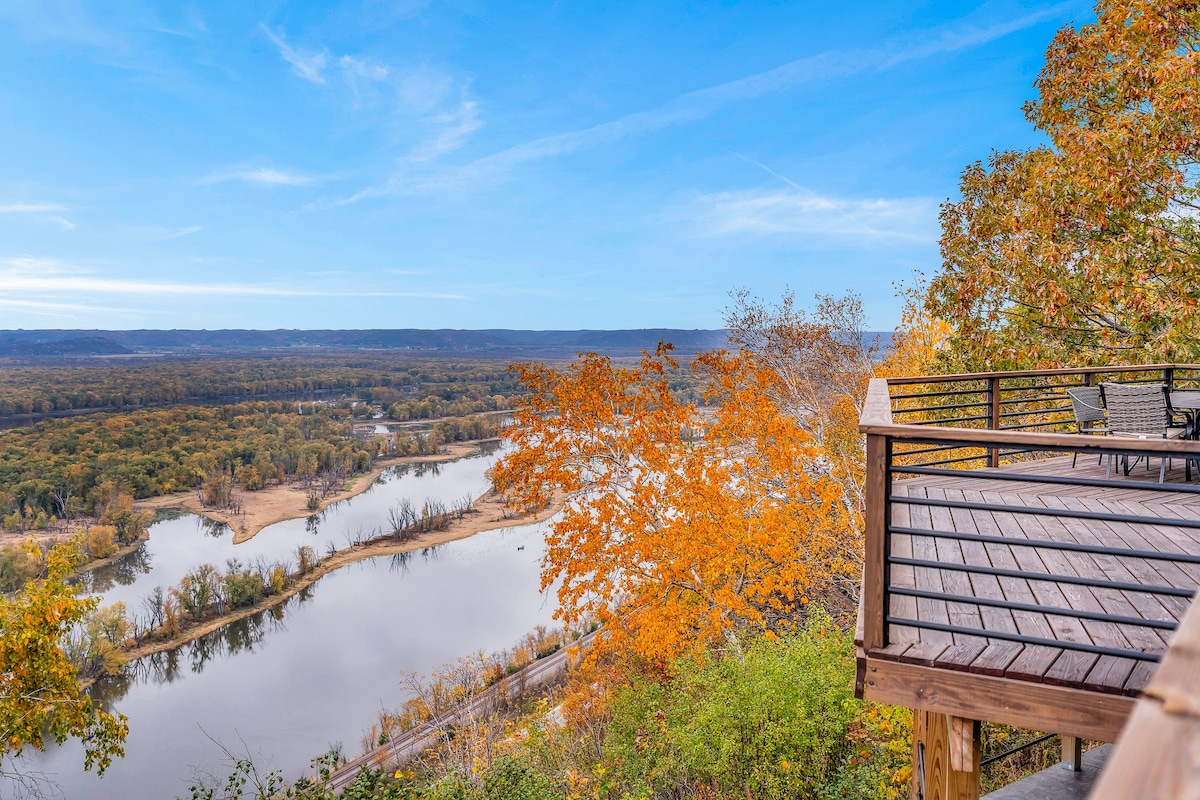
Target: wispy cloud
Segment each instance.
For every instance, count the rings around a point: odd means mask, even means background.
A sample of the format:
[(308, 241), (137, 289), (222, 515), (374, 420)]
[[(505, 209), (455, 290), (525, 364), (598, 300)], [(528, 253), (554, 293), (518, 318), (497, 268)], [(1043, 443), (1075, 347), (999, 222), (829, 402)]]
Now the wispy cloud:
[(130, 313), (129, 309), (116, 308), (91, 304), (68, 303), (50, 300), (37, 300), (15, 299), (0, 297), (0, 308), (37, 314), (43, 316), (71, 319), (79, 318), (83, 315), (88, 315), (100, 313), (107, 314), (121, 314)]
[(632, 113), (587, 128), (540, 137), (452, 169), (434, 172), (399, 171), (382, 184), (367, 188), (330, 204), (342, 205), (368, 198), (396, 194), (419, 194), (468, 190), (487, 180), (502, 180), (508, 171), (521, 164), (614, 143), (631, 136), (653, 132), (702, 119), (739, 102), (745, 102), (814, 82), (848, 77), (863, 72), (889, 70), (907, 62), (979, 46), (1031, 26), (1074, 6), (1070, 2), (1061, 4), (989, 26), (961, 24), (953, 28), (926, 32), (923, 40), (913, 45), (911, 37), (874, 50), (832, 51), (795, 60), (769, 70), (686, 93), (652, 109)]
[(59, 204), (31, 203), (0, 204), (0, 214), (25, 214), (32, 215), (36, 218), (51, 222), (57, 225), (64, 231), (70, 231), (76, 228), (75, 223), (54, 212), (61, 212), (67, 210)]
[(288, 45), (284, 39), (264, 25), (260, 25), (262, 31), (279, 49), (281, 57), (291, 65), (295, 74), (305, 80), (322, 86), (326, 82), (323, 72), (327, 64), (328, 54), (326, 50), (308, 55), (303, 55)]
[[(390, 119), (403, 119), (406, 135), (416, 132), (424, 135), (400, 161), (408, 165), (424, 164), (459, 149), (471, 134), (481, 127), (480, 111), (477, 103), (468, 97), (466, 88), (450, 76), (427, 64), (401, 71), (362, 54), (334, 55), (324, 48), (319, 53), (304, 55), (289, 46), (282, 35), (262, 25), (262, 30), (279, 49), (281, 56), (292, 65), (295, 74), (307, 81), (324, 86), (331, 92), (337, 92), (339, 85), (337, 81), (327, 82), (326, 76), (339, 70), (351, 104), (358, 110), (386, 108)], [(269, 180), (279, 176), (260, 171), (254, 176), (265, 182), (291, 183), (283, 180)], [(309, 207), (326, 207), (342, 204), (338, 202), (322, 202)], [(252, 179), (249, 175), (239, 174), (242, 179)]]
[(823, 196), (797, 186), (791, 190), (725, 192), (701, 195), (685, 216), (704, 236), (799, 236), (815, 244), (836, 239), (838, 246), (872, 246), (902, 244), (922, 245), (936, 241), (938, 204), (933, 198), (919, 197), (884, 198), (840, 198)]
[(148, 241), (157, 242), (173, 240), (187, 236), (198, 232), (202, 230), (202, 226), (198, 225), (172, 229), (168, 228), (151, 228), (146, 231), (146, 237)]
[(268, 186), (304, 186), (311, 185), (321, 182), (318, 177), (292, 170), (266, 167), (257, 168), (238, 168), (216, 173), (200, 180), (201, 184), (210, 184), (237, 181)]
[(19, 203), (15, 204), (0, 205), (0, 213), (22, 213), (39, 214), (53, 212), (58, 212), (66, 210), (62, 206), (55, 204), (39, 204)]
[(431, 138), (415, 147), (408, 155), (408, 161), (415, 163), (427, 162), (459, 149), (470, 134), (480, 128), (481, 124), (476, 103), (471, 101), (463, 101), (458, 107), (444, 113), (436, 114), (427, 120), (435, 126), (435, 133)]
[(318, 286), (308, 287), (296, 286), (294, 282), (260, 283), (216, 282), (177, 282), (103, 276), (77, 268), (54, 259), (19, 257), (0, 260), (0, 292), (117, 294), (131, 296), (215, 295), (229, 297), (410, 297), (453, 300), (466, 299), (463, 295), (449, 292), (395, 291), (356, 291)]

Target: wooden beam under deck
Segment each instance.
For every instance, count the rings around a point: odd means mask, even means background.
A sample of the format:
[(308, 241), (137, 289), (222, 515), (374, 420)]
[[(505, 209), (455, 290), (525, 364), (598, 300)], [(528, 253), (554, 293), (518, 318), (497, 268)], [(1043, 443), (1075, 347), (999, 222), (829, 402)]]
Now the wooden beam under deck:
[(1130, 697), (969, 673), (873, 658), (860, 651), (858, 662), (858, 693), (863, 699), (970, 719), (990, 721), (1013, 726), (1107, 742), (1116, 741), (1136, 702)]

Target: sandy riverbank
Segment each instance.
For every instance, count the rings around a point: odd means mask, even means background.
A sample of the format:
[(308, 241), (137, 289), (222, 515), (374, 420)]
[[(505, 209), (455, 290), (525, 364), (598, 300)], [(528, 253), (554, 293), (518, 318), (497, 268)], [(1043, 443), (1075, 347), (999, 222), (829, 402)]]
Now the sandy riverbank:
[(323, 510), (332, 504), (358, 495), (370, 488), (378, 476), (387, 468), (406, 463), (437, 462), (451, 461), (476, 452), (480, 442), (464, 442), (447, 445), (445, 451), (434, 455), (384, 458), (377, 460), (373, 469), (349, 480), (341, 490), (324, 499), (316, 510), (307, 508), (307, 491), (299, 485), (279, 485), (251, 492), (239, 492), (235, 495), (242, 507), (240, 514), (226, 510), (205, 508), (194, 491), (176, 493), (137, 501), (137, 507), (150, 509), (181, 507), (188, 511), (228, 525), (234, 532), (233, 542), (237, 544), (248, 540), (267, 527), (281, 521), (307, 517)]
[[(442, 530), (424, 534), (415, 539), (401, 541), (388, 537), (382, 537), (339, 551), (321, 560), (311, 572), (300, 578), (279, 595), (273, 595), (254, 605), (238, 609), (228, 614), (206, 620), (185, 629), (177, 636), (167, 640), (152, 640), (126, 650), (127, 659), (132, 660), (176, 647), (211, 633), (228, 624), (279, 604), (313, 584), (323, 576), (354, 562), (379, 556), (418, 550), (471, 536), (479, 533), (543, 521), (554, 515), (561, 507), (561, 502), (556, 502), (538, 514), (516, 518), (506, 513), (503, 499), (490, 490), (475, 502), (471, 510)], [(85, 687), (94, 681), (83, 682)]]

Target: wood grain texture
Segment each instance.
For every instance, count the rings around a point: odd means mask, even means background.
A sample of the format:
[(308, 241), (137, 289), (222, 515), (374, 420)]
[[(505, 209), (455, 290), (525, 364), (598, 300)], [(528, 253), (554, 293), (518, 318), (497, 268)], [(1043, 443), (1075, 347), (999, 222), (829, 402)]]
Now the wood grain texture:
[(978, 722), (934, 712), (918, 711), (914, 713), (913, 742), (913, 787), (911, 797), (916, 799), (919, 791), (924, 800), (978, 800), (980, 793), (979, 766), (981, 753)]
[(1036, 730), (1049, 731), (1107, 742), (1116, 740), (1134, 705), (1133, 699), (1119, 695), (1097, 694), (1068, 687), (1059, 687), (899, 662), (891, 662), (866, 656), (864, 660), (863, 695), (869, 700), (967, 718), (979, 719)]

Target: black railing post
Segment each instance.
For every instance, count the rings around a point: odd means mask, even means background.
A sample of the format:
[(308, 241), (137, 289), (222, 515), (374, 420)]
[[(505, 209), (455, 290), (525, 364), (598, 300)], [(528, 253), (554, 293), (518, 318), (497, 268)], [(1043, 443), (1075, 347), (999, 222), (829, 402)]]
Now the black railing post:
[[(989, 422), (988, 427), (992, 430), (999, 430), (1001, 419), (1000, 383), (999, 377), (989, 377), (988, 382)], [(989, 467), (999, 467), (999, 449), (991, 446), (988, 451), (989, 455)]]

